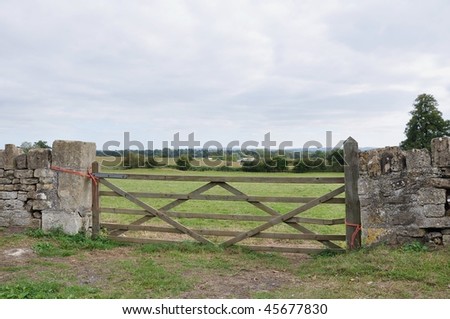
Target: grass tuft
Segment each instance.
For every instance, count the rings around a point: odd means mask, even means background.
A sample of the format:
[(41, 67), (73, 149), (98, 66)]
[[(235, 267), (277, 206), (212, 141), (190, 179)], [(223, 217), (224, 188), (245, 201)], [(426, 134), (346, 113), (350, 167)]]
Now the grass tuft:
[(45, 232), (39, 229), (37, 230), (31, 230), (27, 232), (28, 236), (41, 240), (33, 246), (34, 251), (40, 256), (45, 257), (65, 257), (73, 255), (78, 251), (83, 250), (96, 250), (94, 249), (105, 250), (112, 249), (119, 246), (124, 245), (101, 237), (93, 240), (84, 233), (80, 233), (73, 235), (67, 235), (58, 229), (47, 232)]
[(210, 245), (192, 242), (180, 242), (182, 243), (170, 244), (171, 243), (163, 244), (145, 244), (141, 246), (139, 250), (143, 253), (149, 253), (170, 252), (193, 253), (218, 252), (222, 252), (223, 248), (214, 245)]
[(21, 280), (5, 285), (0, 285), (0, 299), (62, 299), (85, 298), (89, 296), (95, 296), (99, 291), (99, 289), (89, 287), (77, 286), (67, 286), (61, 283), (54, 281), (37, 281)]
[(406, 252), (423, 252), (428, 250), (428, 247), (424, 244), (418, 241), (414, 241), (414, 242), (406, 244), (402, 246), (402, 250)]

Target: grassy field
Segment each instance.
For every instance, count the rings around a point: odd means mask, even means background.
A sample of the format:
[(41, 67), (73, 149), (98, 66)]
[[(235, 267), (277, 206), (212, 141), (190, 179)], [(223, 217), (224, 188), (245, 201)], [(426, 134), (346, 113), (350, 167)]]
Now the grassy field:
[[(450, 294), (450, 252), (449, 248), (431, 251), (418, 242), (397, 248), (383, 246), (337, 255), (326, 253), (315, 255), (268, 253), (258, 253), (237, 247), (226, 249), (210, 245), (201, 245), (189, 242), (176, 245), (159, 244), (125, 245), (102, 238), (92, 240), (83, 235), (68, 236), (56, 231), (48, 234), (39, 231), (17, 232), (0, 228), (0, 298), (279, 298), (283, 299), (300, 298), (447, 298)], [(337, 187), (339, 185), (280, 185), (232, 183), (235, 187), (250, 195), (317, 196)], [(114, 183), (129, 191), (148, 191), (179, 193), (190, 191), (198, 187), (198, 183), (141, 182), (117, 179)], [(235, 202), (211, 203), (187, 202), (176, 211), (191, 211), (257, 214), (262, 214), (249, 205)], [(311, 217), (336, 218), (343, 217), (344, 205), (321, 205), (307, 214)], [(131, 208), (130, 202), (122, 202), (118, 197), (104, 198), (103, 206)], [(171, 174), (182, 174), (177, 170), (160, 169), (156, 170), (127, 170), (126, 173)], [(194, 227), (217, 227), (216, 223), (190, 219), (180, 221)], [(128, 215), (105, 215), (101, 218), (106, 221), (128, 222), (134, 220)], [(226, 229), (245, 229), (252, 226), (249, 222), (238, 224), (226, 221), (218, 225)], [(268, 204), (282, 212), (292, 209), (296, 204)], [(194, 175), (224, 175), (224, 172), (187, 172)], [(311, 226), (312, 230), (324, 233), (330, 231), (328, 227)], [(343, 233), (343, 225), (333, 226), (332, 232)], [(148, 201), (158, 207), (169, 201)], [(317, 174), (313, 176), (342, 176), (338, 173)], [(279, 173), (270, 176), (299, 176), (293, 174)], [(211, 189), (210, 193), (224, 194), (222, 190)], [(230, 172), (225, 175), (236, 174), (243, 176), (242, 172)], [(268, 175), (255, 173), (249, 176)], [(290, 231), (281, 228), (276, 231)]]
[(412, 244), (398, 248), (381, 247), (333, 256), (328, 254), (318, 255), (256, 253), (236, 248), (224, 250), (217, 247), (193, 244), (171, 245), (120, 245), (103, 239), (91, 240), (81, 235), (69, 236), (57, 232), (45, 234), (39, 231), (24, 233), (12, 233), (6, 230), (0, 230), (0, 298), (279, 298), (283, 299), (300, 298), (448, 298), (450, 290), (450, 250), (429, 251), (420, 244)]

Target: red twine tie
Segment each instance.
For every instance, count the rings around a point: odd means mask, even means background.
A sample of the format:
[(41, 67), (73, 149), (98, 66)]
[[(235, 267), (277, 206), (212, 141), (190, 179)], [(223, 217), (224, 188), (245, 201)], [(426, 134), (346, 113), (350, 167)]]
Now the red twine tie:
[(348, 223), (350, 222), (345, 221), (345, 224), (346, 226), (355, 227), (354, 233), (353, 231), (351, 238), (350, 247), (352, 249), (354, 248), (354, 244), (356, 239), (356, 237), (358, 234), (362, 229), (362, 225), (360, 224)]
[(88, 169), (87, 173), (82, 172), (73, 170), (72, 169), (68, 169), (55, 166), (51, 166), (50, 169), (52, 169), (52, 170), (66, 173), (79, 176), (84, 177), (91, 179), (94, 184), (97, 185), (97, 179)]

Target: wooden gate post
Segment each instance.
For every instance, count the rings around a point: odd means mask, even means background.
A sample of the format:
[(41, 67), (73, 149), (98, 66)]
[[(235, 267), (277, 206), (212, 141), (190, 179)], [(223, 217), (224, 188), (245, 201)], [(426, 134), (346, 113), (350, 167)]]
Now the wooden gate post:
[(361, 248), (361, 216), (360, 203), (358, 193), (359, 164), (358, 149), (358, 142), (351, 137), (349, 137), (344, 143), (344, 157), (345, 163), (344, 170), (345, 178), (346, 222), (346, 237), (347, 249), (350, 250)]
[[(99, 190), (100, 186), (98, 182), (96, 182), (92, 181), (92, 238), (94, 239), (98, 237), (99, 236), (100, 228), (100, 197)], [(98, 173), (99, 171), (99, 163), (97, 162), (93, 162), (92, 165), (92, 173)]]

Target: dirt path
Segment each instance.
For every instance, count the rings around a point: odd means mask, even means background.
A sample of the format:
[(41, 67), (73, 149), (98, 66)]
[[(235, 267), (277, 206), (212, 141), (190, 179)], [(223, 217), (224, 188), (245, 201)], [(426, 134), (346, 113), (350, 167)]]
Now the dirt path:
[[(170, 272), (179, 273), (179, 267), (175, 264), (171, 264), (164, 253), (144, 257), (137, 252), (137, 246), (118, 247), (110, 250), (100, 250), (84, 251), (68, 257), (39, 257), (32, 248), (38, 240), (30, 238), (23, 239), (4, 244), (0, 248), (0, 284), (20, 278), (37, 281), (41, 280), (41, 273), (49, 272), (56, 278), (67, 278), (69, 284), (84, 285), (90, 286), (104, 290), (109, 290), (113, 286), (120, 286), (122, 282), (127, 281), (129, 274), (116, 270), (112, 265), (122, 262), (135, 262), (144, 258), (150, 258)], [(300, 284), (300, 280), (290, 272), (262, 264), (247, 265), (243, 263), (234, 265), (229, 271), (217, 271), (208, 267), (190, 268), (183, 270), (181, 276), (186, 279), (195, 278), (193, 288), (172, 297), (174, 298), (251, 298), (252, 294), (270, 292), (285, 287), (291, 287)], [(308, 256), (295, 254), (285, 256), (292, 265), (296, 265), (309, 258)]]

